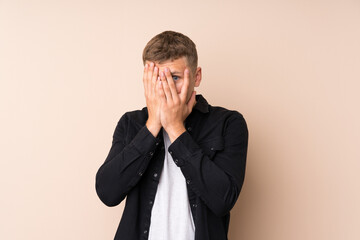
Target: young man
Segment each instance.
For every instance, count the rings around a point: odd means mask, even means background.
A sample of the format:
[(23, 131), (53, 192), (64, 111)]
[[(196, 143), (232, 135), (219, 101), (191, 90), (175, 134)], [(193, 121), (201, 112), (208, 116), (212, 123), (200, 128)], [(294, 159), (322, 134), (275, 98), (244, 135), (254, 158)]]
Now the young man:
[(143, 81), (147, 106), (139, 110), (129, 111), (122, 115), (115, 129), (111, 148), (105, 161), (98, 170), (96, 176), (96, 192), (102, 202), (108, 206), (116, 206), (127, 197), (124, 210), (114, 240), (137, 240), (141, 239), (160, 240), (226, 240), (230, 218), (230, 212), (238, 198), (244, 181), (248, 140), (248, 129), (243, 115), (237, 111), (210, 105), (201, 94), (196, 95), (194, 88), (199, 86), (201, 81), (201, 68), (197, 66), (197, 54), (196, 47), (192, 40), (179, 32), (165, 31), (150, 39), (143, 52), (144, 71)]

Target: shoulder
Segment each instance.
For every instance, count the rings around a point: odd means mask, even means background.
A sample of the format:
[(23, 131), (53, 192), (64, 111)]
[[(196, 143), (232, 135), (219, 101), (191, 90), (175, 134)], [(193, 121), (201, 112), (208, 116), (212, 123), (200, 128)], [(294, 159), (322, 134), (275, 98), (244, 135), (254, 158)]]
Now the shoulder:
[(217, 106), (209, 105), (208, 123), (209, 122), (216, 122), (219, 127), (222, 128), (223, 134), (227, 132), (236, 132), (241, 133), (247, 136), (249, 131), (248, 130), (248, 126), (244, 116), (242, 112), (239, 111), (234, 109), (230, 109), (222, 106)]
[(121, 115), (120, 119), (118, 120), (118, 124), (133, 124), (138, 125), (140, 126), (145, 125), (147, 118), (148, 113), (147, 112), (147, 108), (145, 107), (141, 109), (127, 111)]
[[(249, 135), (249, 131), (247, 123), (243, 114), (239, 110), (230, 109), (220, 106), (213, 106), (209, 105), (209, 115), (208, 120), (211, 122), (216, 122), (220, 130), (221, 128), (221, 133), (222, 137), (219, 139), (226, 138), (225, 143), (230, 140), (229, 144), (242, 143), (247, 143)], [(214, 139), (218, 139), (215, 136)]]
[(217, 106), (209, 105), (209, 118), (218, 119), (228, 120), (232, 120), (236, 119), (245, 121), (244, 115), (240, 112), (238, 110), (230, 109), (227, 108), (222, 106)]

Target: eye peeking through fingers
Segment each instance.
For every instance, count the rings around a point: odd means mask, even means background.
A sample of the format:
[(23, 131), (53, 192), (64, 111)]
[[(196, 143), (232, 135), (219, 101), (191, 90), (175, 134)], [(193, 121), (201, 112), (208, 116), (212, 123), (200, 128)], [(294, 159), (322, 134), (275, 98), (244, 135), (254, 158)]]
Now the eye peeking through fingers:
[(174, 81), (176, 81), (181, 77), (174, 75), (172, 76), (172, 77)]

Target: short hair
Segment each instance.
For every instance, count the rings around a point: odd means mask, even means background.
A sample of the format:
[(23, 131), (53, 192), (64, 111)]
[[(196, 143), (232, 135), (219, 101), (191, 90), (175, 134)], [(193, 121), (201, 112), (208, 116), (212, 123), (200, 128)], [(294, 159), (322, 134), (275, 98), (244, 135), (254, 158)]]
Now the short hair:
[(142, 56), (143, 60), (143, 64), (145, 65), (146, 60), (161, 63), (169, 60), (172, 61), (185, 56), (187, 61), (187, 65), (194, 74), (197, 68), (198, 60), (196, 46), (194, 42), (188, 37), (181, 33), (173, 31), (165, 31), (159, 34), (158, 34), (151, 39), (144, 48)]

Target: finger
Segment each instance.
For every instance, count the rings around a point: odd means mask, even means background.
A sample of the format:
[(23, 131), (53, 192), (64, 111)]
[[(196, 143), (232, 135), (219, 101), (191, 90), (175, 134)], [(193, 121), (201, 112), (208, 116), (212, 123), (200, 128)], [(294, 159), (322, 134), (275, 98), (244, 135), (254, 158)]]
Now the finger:
[(151, 87), (152, 93), (154, 93), (156, 88), (156, 84), (158, 77), (158, 67), (155, 66), (154, 69), (151, 82)]
[(151, 81), (153, 73), (154, 65), (153, 61), (152, 63), (151, 61), (148, 68), (147, 80), (147, 84), (149, 92), (152, 88), (151, 87)]
[(157, 80), (156, 87), (156, 92), (157, 98), (159, 98), (162, 102), (162, 100), (166, 100), (165, 94), (163, 89), (162, 82), (161, 80)]
[(189, 70), (186, 68), (184, 72), (184, 84), (182, 86), (181, 90), (180, 97), (183, 102), (186, 102), (187, 98), (188, 89), (190, 81), (189, 78)]
[(162, 81), (160, 80), (158, 80), (156, 85), (157, 87), (156, 86), (157, 92), (156, 90), (157, 94), (157, 98), (159, 99), (160, 105), (161, 110), (166, 103), (167, 105), (167, 102), (165, 94), (163, 87)]
[(143, 82), (145, 94), (145, 97), (148, 91), (147, 88), (148, 85), (147, 84), (147, 78), (148, 64), (146, 63), (144, 67), (143, 78)]
[(164, 98), (166, 99), (162, 84), (162, 82), (160, 76), (158, 76), (157, 80), (155, 85), (157, 86), (155, 88), (156, 90), (157, 99), (158, 97), (159, 99), (163, 97)]
[(164, 72), (162, 71), (160, 75), (163, 88), (166, 98), (167, 101), (172, 101), (172, 99), (171, 92), (166, 79)]
[(172, 99), (173, 101), (177, 101), (179, 99), (176, 88), (174, 81), (170, 72), (168, 68), (166, 66), (165, 70), (165, 74), (167, 82), (168, 85), (171, 93)]

